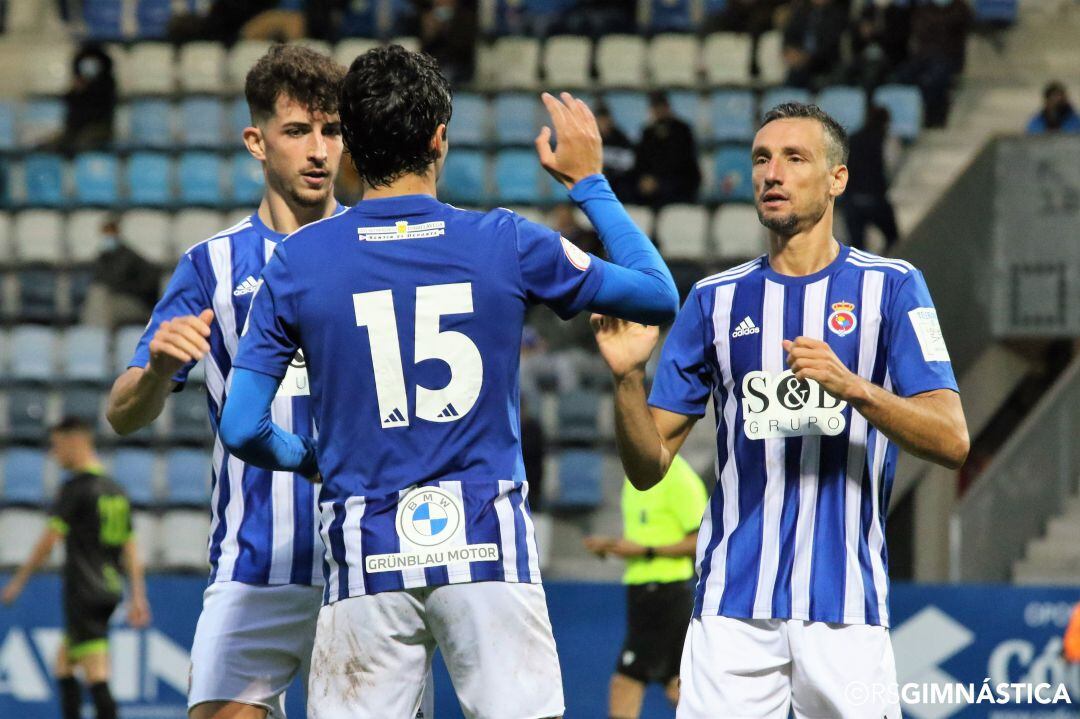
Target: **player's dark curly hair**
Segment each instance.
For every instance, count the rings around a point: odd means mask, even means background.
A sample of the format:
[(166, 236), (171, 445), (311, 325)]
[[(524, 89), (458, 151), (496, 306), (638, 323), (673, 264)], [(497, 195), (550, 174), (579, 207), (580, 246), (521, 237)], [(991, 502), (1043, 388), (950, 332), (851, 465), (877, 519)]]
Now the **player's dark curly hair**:
[(449, 123), (452, 113), (450, 85), (439, 69), (435, 60), (426, 54), (410, 52), (397, 44), (370, 50), (354, 59), (341, 87), (340, 108), (344, 143), (361, 178), (369, 188), (385, 186), (407, 174), (423, 174), (438, 158), (438, 154), (429, 144), (438, 125)]
[(828, 159), (832, 165), (846, 164), (849, 154), (850, 147), (848, 134), (838, 121), (815, 105), (796, 102), (790, 102), (775, 106), (764, 115), (760, 128), (774, 121), (784, 119), (810, 119), (815, 120), (823, 126), (829, 146), (828, 151)]
[(311, 111), (328, 114), (337, 114), (340, 88), (346, 69), (328, 56), (303, 46), (275, 44), (262, 56), (247, 74), (245, 84), (245, 95), (253, 123), (259, 123), (273, 116), (278, 97), (284, 95)]

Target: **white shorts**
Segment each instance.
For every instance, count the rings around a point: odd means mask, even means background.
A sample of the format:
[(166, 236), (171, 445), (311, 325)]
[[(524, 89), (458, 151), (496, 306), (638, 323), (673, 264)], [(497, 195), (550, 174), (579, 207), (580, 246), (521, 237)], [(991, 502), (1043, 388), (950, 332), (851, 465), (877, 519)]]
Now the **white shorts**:
[(441, 651), (466, 718), (471, 719), (542, 719), (561, 716), (564, 710), (561, 674), (543, 589), (540, 585), (495, 581), (403, 590), (349, 598), (324, 607), (319, 616), (308, 694), (308, 719), (413, 719), (420, 701), (420, 691), (437, 645)]
[(795, 620), (749, 620), (709, 615), (690, 621), (681, 662), (681, 693), (676, 719), (788, 719), (790, 708), (798, 719), (864, 719), (868, 717), (897, 719), (901, 716), (895, 693), (887, 690), (896, 685), (896, 673), (889, 631), (881, 626), (833, 624)]

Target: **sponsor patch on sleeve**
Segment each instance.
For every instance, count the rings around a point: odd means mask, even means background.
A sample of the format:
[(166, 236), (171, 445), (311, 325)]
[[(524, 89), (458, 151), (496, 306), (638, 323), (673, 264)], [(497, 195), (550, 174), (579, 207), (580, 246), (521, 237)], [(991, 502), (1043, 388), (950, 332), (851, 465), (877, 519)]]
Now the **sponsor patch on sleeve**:
[(930, 307), (912, 309), (908, 314), (920, 346), (925, 362), (949, 362), (950, 359), (935, 309)]
[(588, 269), (591, 263), (591, 257), (585, 252), (564, 237), (561, 237), (564, 252), (571, 263), (579, 270), (584, 271)]

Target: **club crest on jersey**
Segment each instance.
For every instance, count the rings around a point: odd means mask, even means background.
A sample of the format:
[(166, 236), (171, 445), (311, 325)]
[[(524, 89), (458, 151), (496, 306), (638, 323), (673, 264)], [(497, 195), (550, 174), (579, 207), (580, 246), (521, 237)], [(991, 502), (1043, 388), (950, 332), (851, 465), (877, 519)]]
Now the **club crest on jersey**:
[(588, 269), (591, 263), (591, 257), (585, 252), (564, 237), (560, 237), (565, 255), (571, 263), (579, 270), (584, 271)]
[(846, 419), (843, 413), (847, 403), (832, 396), (813, 379), (800, 380), (789, 370), (777, 375), (762, 371), (749, 372), (744, 376), (742, 384), (742, 405), (744, 433), (749, 439), (758, 440), (813, 435), (835, 436), (843, 432), (846, 426)]
[(854, 312), (855, 305), (849, 302), (837, 302), (832, 305), (833, 313), (828, 317), (827, 324), (831, 332), (842, 337), (847, 335), (854, 331), (857, 325), (857, 318)]

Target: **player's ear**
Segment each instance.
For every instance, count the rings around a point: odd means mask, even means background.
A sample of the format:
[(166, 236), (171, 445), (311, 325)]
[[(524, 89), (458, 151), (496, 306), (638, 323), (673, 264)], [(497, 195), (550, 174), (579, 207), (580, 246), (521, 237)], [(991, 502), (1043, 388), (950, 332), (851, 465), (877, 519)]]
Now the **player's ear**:
[(438, 153), (441, 157), (445, 157), (448, 146), (448, 129), (446, 123), (440, 123), (437, 127), (430, 143), (430, 147)]
[(830, 173), (830, 195), (835, 198), (843, 194), (846, 188), (849, 176), (847, 165), (840, 164), (833, 167)]
[(261, 128), (253, 125), (245, 128), (242, 134), (243, 141), (248, 151), (253, 157), (261, 162), (265, 161), (266, 157), (264, 137)]

